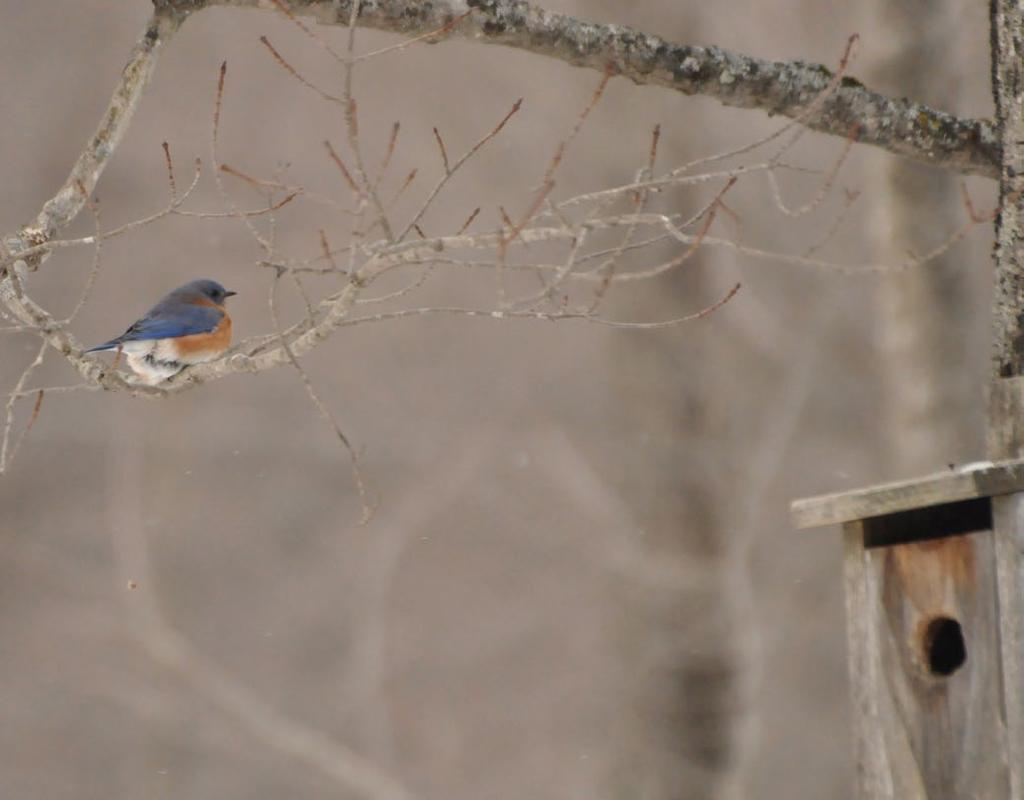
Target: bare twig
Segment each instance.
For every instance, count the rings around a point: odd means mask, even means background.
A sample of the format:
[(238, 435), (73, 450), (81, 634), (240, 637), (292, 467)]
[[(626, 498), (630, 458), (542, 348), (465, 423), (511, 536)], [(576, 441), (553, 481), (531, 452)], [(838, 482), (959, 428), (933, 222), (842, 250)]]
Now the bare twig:
[[(594, 313), (600, 305), (612, 283), (618, 261), (633, 242), (638, 225), (631, 225), (627, 230), (620, 243), (617, 247), (603, 263), (599, 265), (595, 271), (601, 277), (601, 281), (596, 290), (588, 307), (589, 313)], [(661, 131), (660, 124), (653, 129), (647, 164), (638, 177), (637, 182), (653, 177)], [(650, 190), (640, 190), (633, 196), (637, 214), (645, 213), (650, 194)], [(721, 203), (721, 194), (715, 198), (715, 203)]]
[(405, 309), (363, 317), (350, 318), (340, 323), (339, 327), (372, 322), (379, 322), (415, 316), (438, 315), (448, 315), (485, 318), (496, 320), (515, 319), (541, 320), (555, 322), (565, 320), (580, 320), (599, 325), (617, 328), (642, 330), (673, 327), (704, 318), (712, 314), (731, 300), (740, 290), (742, 284), (736, 283), (726, 295), (711, 305), (691, 314), (667, 320), (651, 322), (636, 322), (612, 320), (594, 316), (588, 313), (567, 311), (547, 312), (532, 310), (498, 310), (488, 311), (480, 309), (453, 307), (428, 307)]
[(24, 437), (31, 428), (39, 411), (42, 400), (42, 393), (40, 392), (31, 418), (22, 434), (11, 447), (11, 435), (16, 401), (36, 368), (42, 364), (48, 347), (48, 342), (44, 339), (41, 344), (35, 359), (23, 370), (15, 386), (14, 390), (8, 397), (5, 409), (5, 418), (2, 436), (0, 443), (0, 474), (4, 474), (9, 464), (13, 459)]
[[(95, 233), (95, 242), (93, 263), (78, 301), (64, 321), (64, 324), (71, 324), (88, 300), (94, 287), (102, 262), (102, 244), (104, 238), (101, 233), (100, 210), (98, 200), (89, 200), (87, 204), (92, 213)], [(85, 193), (85, 187), (81, 185), (81, 191)]]
[(523, 102), (522, 97), (515, 102), (510, 110), (491, 131), (484, 136), (456, 161), (433, 188), (411, 220), (397, 237), (397, 242), (402, 242), (414, 228), (455, 173), (484, 146), (498, 135), (510, 120), (519, 110)]
[[(792, 217), (800, 217), (820, 207), (830, 193), (836, 177), (857, 139), (858, 129), (854, 128), (833, 164), (824, 177), (817, 191), (808, 202), (798, 207), (791, 209), (783, 201), (775, 170), (768, 170), (767, 174), (772, 190), (777, 209), (785, 216)], [(777, 159), (781, 157), (783, 151), (779, 151), (773, 162), (777, 163)]]
[(433, 129), (433, 133), (439, 149), (445, 174), (447, 176), (451, 171), (447, 151), (442, 138), (436, 126)]
[(400, 130), (400, 123), (397, 121), (393, 123), (392, 129), (385, 152), (374, 183), (375, 188), (379, 187), (387, 172), (396, 149), (398, 137)]
[(456, 236), (461, 236), (469, 227), (479, 214), (482, 208), (478, 206), (469, 216), (456, 233)]
[(302, 85), (318, 94), (322, 99), (339, 105), (344, 106), (345, 100), (322, 89), (307, 79), (280, 54), (278, 50), (274, 47), (266, 36), (261, 36), (259, 40), (269, 52), (277, 64)]
[(374, 508), (371, 503), (360, 465), (358, 453), (347, 436), (342, 430), (334, 416), (317, 393), (308, 374), (301, 364), (289, 345), (282, 328), (276, 306), (276, 293), (280, 274), (274, 276), (269, 293), (268, 302), (272, 322), (277, 332), (281, 348), (286, 354), (290, 363), (299, 375), (305, 391), (323, 419), (328, 423), (336, 437), (345, 449), (351, 461), (352, 473), (362, 507), (362, 514), (359, 525), (367, 524), (372, 516)]
[(355, 195), (361, 197), (365, 196), (365, 192), (358, 186), (350, 171), (336, 151), (330, 141), (325, 140), (324, 144), (330, 158), (340, 171), (346, 183)]

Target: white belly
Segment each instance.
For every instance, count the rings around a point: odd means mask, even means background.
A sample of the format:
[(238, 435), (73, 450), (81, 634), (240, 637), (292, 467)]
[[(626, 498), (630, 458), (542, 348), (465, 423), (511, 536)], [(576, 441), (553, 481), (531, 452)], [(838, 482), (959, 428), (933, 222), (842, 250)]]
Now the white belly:
[(127, 355), (127, 362), (131, 369), (142, 378), (143, 382), (149, 385), (156, 385), (169, 378), (181, 371), (185, 365), (175, 362), (154, 360), (148, 353), (129, 353)]
[(181, 371), (184, 367), (213, 360), (221, 354), (219, 350), (181, 352), (174, 339), (131, 341), (123, 343), (122, 349), (132, 370), (142, 378), (144, 382), (150, 385), (156, 385)]

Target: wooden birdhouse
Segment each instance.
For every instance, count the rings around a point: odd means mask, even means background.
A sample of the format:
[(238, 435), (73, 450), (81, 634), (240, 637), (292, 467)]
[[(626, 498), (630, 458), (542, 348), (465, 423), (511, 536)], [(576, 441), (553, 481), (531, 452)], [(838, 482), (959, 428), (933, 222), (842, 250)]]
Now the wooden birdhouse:
[(844, 540), (844, 577), (859, 796), (867, 798), (1020, 798), (1024, 690), (1019, 665), (1024, 639), (1021, 634), (1024, 579), (1016, 565), (1024, 546), (1024, 460), (970, 465), (923, 478), (795, 501), (791, 509), (797, 528), (842, 524)]

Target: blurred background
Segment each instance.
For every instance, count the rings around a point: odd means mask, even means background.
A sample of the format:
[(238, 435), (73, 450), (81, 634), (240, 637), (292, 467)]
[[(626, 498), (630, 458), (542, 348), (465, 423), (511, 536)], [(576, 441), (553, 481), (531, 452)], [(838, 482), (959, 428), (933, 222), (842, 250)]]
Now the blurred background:
[[(983, 388), (988, 372), (989, 232), (983, 227), (926, 268), (860, 278), (704, 250), (685, 268), (649, 283), (615, 286), (608, 309), (619, 319), (661, 319), (695, 311), (741, 280), (743, 292), (713, 317), (666, 331), (616, 331), (585, 324), (420, 317), (345, 329), (304, 361), (319, 392), (358, 448), (379, 509), (364, 527), (346, 456), (290, 369), (233, 377), (157, 402), (98, 393), (50, 395), (0, 489), (0, 796), (7, 798), (532, 798), (850, 798), (852, 774), (838, 532), (791, 530), (790, 499), (913, 475), (983, 456)], [(345, 196), (321, 142), (345, 139), (340, 118), (274, 64), (257, 39), (266, 34), (307, 76), (338, 87), (337, 67), (288, 22), (271, 13), (218, 8), (195, 15), (169, 45), (130, 132), (96, 191), (106, 229), (163, 207), (168, 197), (160, 142), (170, 141), (183, 180), (195, 156), (208, 161), (212, 102), (220, 61), (229, 61), (220, 153), (224, 162), (263, 177), (287, 166), (290, 181)], [(497, 205), (523, 209), (554, 148), (590, 97), (599, 75), (510, 49), (446, 41), (368, 63), (357, 76), (362, 131), (375, 164), (394, 120), (402, 122), (393, 180), (419, 167), (423, 191), (440, 173), (432, 126), (457, 154), (489, 130), (519, 96), (526, 102), (505, 134), (468, 166), (424, 223), (430, 231), (455, 227), (479, 204), (483, 228), (498, 224)], [(862, 36), (850, 73), (874, 88), (966, 116), (990, 116), (987, 10), (983, 3), (714, 2), (549, 0), (547, 8), (768, 59), (837, 63), (852, 32)], [(145, 0), (0, 1), (1, 231), (15, 231), (57, 189), (97, 121), (151, 7)], [(240, 293), (231, 303), (237, 338), (268, 332), (267, 271), (251, 238), (237, 221), (171, 218), (105, 244), (96, 290), (74, 330), (88, 344), (115, 336), (167, 290), (194, 277), (213, 277)], [(627, 183), (646, 159), (652, 126), (662, 124), (661, 169), (745, 143), (781, 125), (764, 115), (614, 78), (560, 170), (557, 197)], [(941, 242), (965, 220), (958, 178), (855, 146), (836, 184), (860, 193), (823, 256), (850, 264), (896, 264)], [(791, 220), (775, 208), (767, 182), (752, 177), (728, 197), (735, 218), (715, 224), (757, 246), (790, 252), (823, 236), (836, 219), (837, 205)], [(62, 251), (30, 280), (33, 295), (60, 316), (74, 305), (92, 262), (88, 250)], [(453, 271), (423, 289), (428, 304), (494, 303), (494, 283)], [(298, 209), (281, 211), (277, 233), (284, 249), (315, 255), (317, 222)], [(0, 386), (10, 387), (39, 348), (32, 335), (0, 337)], [(808, 133), (791, 160), (825, 170), (843, 143)], [(74, 382), (72, 370), (54, 360), (37, 373), (38, 386)], [(993, 207), (994, 182), (966, 181), (978, 208)], [(207, 176), (189, 207), (222, 208)], [(791, 206), (810, 199), (814, 181), (783, 185)], [(366, 49), (399, 41), (381, 33), (359, 32)], [(344, 30), (318, 29), (340, 47)], [(92, 230), (86, 213), (71, 233)]]

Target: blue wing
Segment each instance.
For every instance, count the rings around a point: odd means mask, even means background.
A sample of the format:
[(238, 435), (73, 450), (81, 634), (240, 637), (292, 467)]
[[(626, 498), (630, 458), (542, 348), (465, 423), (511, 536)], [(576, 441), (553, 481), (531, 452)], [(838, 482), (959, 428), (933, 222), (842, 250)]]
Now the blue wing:
[(223, 317), (225, 312), (211, 306), (175, 302), (173, 306), (163, 303), (159, 304), (129, 328), (124, 334), (101, 345), (91, 348), (87, 352), (113, 349), (126, 342), (171, 338), (209, 332), (214, 330)]

